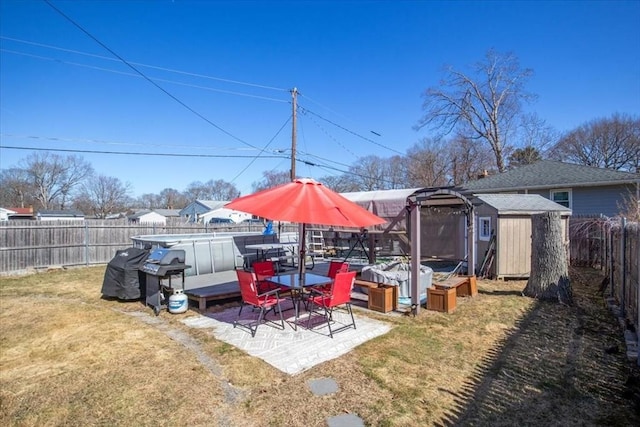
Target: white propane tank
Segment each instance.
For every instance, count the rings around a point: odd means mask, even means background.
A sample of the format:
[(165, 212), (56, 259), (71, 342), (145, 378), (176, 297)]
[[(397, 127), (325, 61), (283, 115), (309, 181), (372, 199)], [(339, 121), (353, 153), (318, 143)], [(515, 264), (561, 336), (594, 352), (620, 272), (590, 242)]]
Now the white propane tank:
[(178, 314), (186, 312), (188, 308), (188, 298), (186, 294), (184, 294), (182, 290), (175, 290), (173, 294), (169, 296), (168, 309), (169, 313)]

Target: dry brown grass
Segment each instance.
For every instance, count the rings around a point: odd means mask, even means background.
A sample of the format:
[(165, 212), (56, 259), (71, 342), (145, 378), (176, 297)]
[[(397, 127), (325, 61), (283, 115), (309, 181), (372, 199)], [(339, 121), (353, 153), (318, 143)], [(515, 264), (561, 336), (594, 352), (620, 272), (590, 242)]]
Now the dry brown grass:
[[(138, 302), (124, 303), (99, 298), (104, 268), (88, 268), (0, 279), (0, 424), (5, 425), (124, 425), (321, 426), (329, 416), (353, 411), (373, 426), (466, 425), (640, 425), (631, 390), (625, 384), (632, 370), (625, 358), (620, 328), (609, 314), (597, 292), (600, 279), (596, 271), (584, 270), (573, 272), (575, 303), (573, 307), (537, 302), (519, 295), (525, 282), (479, 282), (480, 295), (472, 299), (460, 299), (457, 311), (451, 314), (422, 311), (418, 317), (365, 314), (393, 323), (392, 332), (361, 345), (349, 354), (292, 377), (212, 337), (205, 331), (186, 328), (174, 315), (164, 312), (157, 318)], [(314, 397), (307, 384), (310, 379), (332, 377), (339, 383), (339, 393)], [(604, 350), (618, 344), (621, 353), (609, 354)]]

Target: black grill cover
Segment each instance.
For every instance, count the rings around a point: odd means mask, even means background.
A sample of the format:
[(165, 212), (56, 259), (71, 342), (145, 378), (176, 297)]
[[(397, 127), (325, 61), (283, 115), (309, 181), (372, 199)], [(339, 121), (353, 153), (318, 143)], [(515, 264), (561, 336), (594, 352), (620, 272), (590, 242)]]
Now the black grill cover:
[(137, 300), (141, 298), (141, 284), (144, 289), (146, 277), (143, 272), (139, 270), (149, 256), (149, 250), (132, 247), (127, 249), (117, 251), (115, 256), (108, 264), (105, 273), (101, 292), (104, 296), (111, 297), (116, 297), (122, 300)]

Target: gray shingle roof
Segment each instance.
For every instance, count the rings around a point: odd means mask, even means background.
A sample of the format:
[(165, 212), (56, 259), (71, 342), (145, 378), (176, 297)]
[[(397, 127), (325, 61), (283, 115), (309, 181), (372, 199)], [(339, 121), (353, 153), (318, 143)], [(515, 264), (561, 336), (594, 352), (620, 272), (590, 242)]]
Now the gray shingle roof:
[(500, 213), (513, 212), (532, 213), (536, 212), (557, 211), (561, 213), (571, 213), (571, 209), (536, 194), (475, 194), (476, 198), (493, 207)]
[(180, 215), (180, 209), (153, 209), (153, 212), (155, 212), (163, 216), (168, 217), (179, 217)]
[(640, 182), (640, 174), (567, 163), (549, 160), (542, 160), (533, 164), (522, 166), (509, 171), (470, 182), (463, 185), (464, 189), (476, 192), (481, 191), (505, 191), (517, 189), (594, 186), (611, 185), (636, 182)]

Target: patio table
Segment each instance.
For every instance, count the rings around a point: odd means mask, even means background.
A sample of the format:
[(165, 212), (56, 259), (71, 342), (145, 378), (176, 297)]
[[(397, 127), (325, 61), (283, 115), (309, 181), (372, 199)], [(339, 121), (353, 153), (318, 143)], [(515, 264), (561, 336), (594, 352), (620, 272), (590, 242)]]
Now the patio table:
[(294, 329), (297, 329), (296, 325), (299, 315), (299, 304), (303, 297), (303, 290), (308, 287), (325, 285), (333, 283), (330, 277), (309, 273), (305, 273), (301, 279), (299, 272), (268, 277), (265, 280), (275, 285), (287, 288), (291, 290), (291, 295), (295, 311)]

